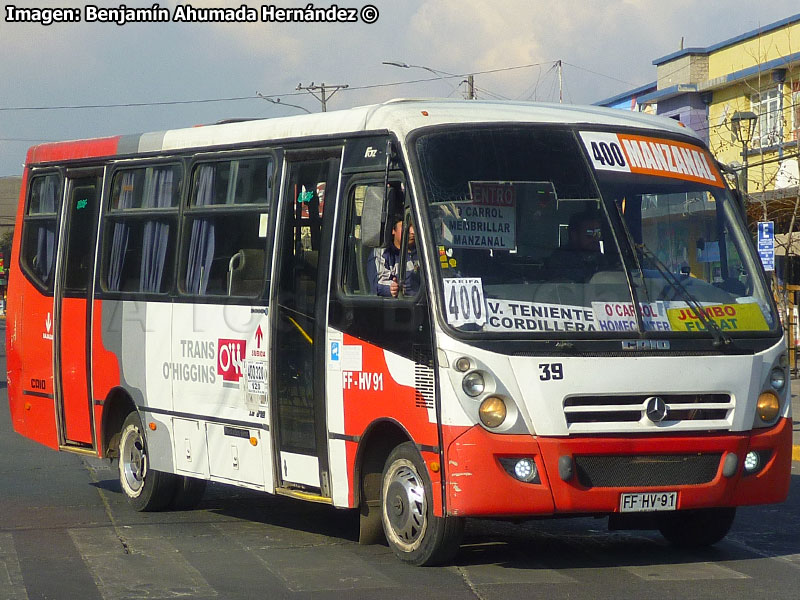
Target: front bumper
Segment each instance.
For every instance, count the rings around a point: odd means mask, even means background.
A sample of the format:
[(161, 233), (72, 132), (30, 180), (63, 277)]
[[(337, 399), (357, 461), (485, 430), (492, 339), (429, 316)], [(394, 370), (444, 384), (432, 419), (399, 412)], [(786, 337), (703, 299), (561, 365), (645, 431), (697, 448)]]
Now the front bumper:
[[(446, 509), (448, 514), (464, 516), (525, 516), (563, 514), (609, 514), (619, 511), (620, 494), (624, 492), (678, 491), (678, 509), (777, 503), (786, 499), (791, 475), (792, 423), (790, 419), (782, 419), (772, 428), (741, 434), (713, 434), (548, 438), (523, 435), (495, 435), (478, 426), (471, 427), (453, 440), (447, 449), (446, 472)], [(559, 475), (559, 461), (571, 457), (574, 467), (578, 458), (626, 457), (640, 463), (651, 463), (653, 479), (640, 478), (633, 486), (624, 472), (620, 476), (621, 485), (615, 484), (613, 472), (598, 485), (575, 473), (566, 481)], [(654, 457), (684, 457), (688, 463), (697, 457), (717, 456), (718, 463), (702, 483), (682, 482), (680, 472), (665, 484), (659, 482), (661, 464)], [(525, 483), (517, 480), (504, 469), (499, 460), (508, 457), (529, 457), (534, 459), (540, 475), (540, 483)], [(753, 450), (762, 452), (766, 460), (760, 470), (753, 474), (744, 474), (743, 463), (746, 453)], [(736, 454), (736, 468), (728, 477), (722, 472), (730, 454)]]

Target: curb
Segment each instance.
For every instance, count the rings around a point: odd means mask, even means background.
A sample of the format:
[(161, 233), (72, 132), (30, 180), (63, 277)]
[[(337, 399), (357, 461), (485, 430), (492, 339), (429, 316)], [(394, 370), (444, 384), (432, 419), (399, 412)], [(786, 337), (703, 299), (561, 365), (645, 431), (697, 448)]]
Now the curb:
[(793, 445), (792, 450), (792, 460), (800, 462), (800, 445)]

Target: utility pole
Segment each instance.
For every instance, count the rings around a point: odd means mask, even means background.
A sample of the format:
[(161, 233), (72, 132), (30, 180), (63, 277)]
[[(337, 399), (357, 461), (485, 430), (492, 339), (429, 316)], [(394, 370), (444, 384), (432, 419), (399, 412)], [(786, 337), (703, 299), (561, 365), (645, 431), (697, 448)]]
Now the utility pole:
[(559, 88), (559, 103), (563, 103), (563, 68), (562, 61), (559, 59), (556, 64), (558, 70)]
[[(327, 112), (327, 101), (334, 96), (336, 92), (342, 89), (346, 89), (350, 86), (348, 84), (328, 85), (324, 83), (316, 86), (313, 81), (310, 86), (303, 86), (302, 84), (298, 84), (296, 90), (301, 91), (305, 90), (312, 94), (315, 98), (321, 102), (321, 108), (322, 112)], [(328, 90), (333, 88), (333, 91), (328, 95)], [(315, 94), (319, 91), (320, 95)]]
[(467, 81), (467, 99), (472, 100), (476, 99), (475, 94), (474, 79), (474, 75), (470, 74), (467, 78), (466, 83)]

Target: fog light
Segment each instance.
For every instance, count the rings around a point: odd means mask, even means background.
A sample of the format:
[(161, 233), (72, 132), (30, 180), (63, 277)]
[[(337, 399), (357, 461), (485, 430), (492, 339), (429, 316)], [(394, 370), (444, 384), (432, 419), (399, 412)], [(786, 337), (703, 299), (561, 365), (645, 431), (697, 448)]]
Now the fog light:
[(517, 461), (514, 467), (515, 476), (522, 481), (528, 482), (535, 478), (537, 471), (534, 461), (528, 458), (524, 458)]
[(499, 459), (500, 463), (509, 475), (520, 481), (527, 483), (540, 483), (537, 467), (533, 457), (510, 458), (504, 457)]
[(754, 451), (747, 452), (744, 462), (744, 468), (747, 473), (752, 473), (758, 470), (760, 466), (761, 461), (759, 453)]
[(479, 416), (482, 423), (488, 428), (494, 428), (498, 427), (504, 422), (507, 415), (507, 411), (505, 403), (502, 399), (498, 397), (490, 396), (481, 403), (479, 410)]
[(764, 392), (759, 396), (757, 404), (757, 413), (762, 422), (771, 422), (777, 417), (780, 409), (780, 403), (776, 395), (771, 392)]
[(781, 391), (784, 387), (786, 382), (786, 378), (785, 371), (780, 368), (773, 368), (770, 374), (770, 386), (777, 391)]
[(485, 386), (485, 382), (481, 373), (476, 371), (466, 374), (462, 381), (462, 388), (466, 394), (472, 397), (476, 397), (483, 393)]

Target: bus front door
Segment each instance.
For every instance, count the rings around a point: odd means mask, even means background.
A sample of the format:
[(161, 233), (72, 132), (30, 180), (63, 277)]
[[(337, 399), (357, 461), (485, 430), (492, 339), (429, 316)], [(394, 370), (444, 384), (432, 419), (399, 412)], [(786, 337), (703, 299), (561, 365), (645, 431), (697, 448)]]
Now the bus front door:
[(312, 489), (324, 497), (329, 497), (327, 443), (325, 420), (325, 370), (324, 339), (332, 224), (338, 185), (341, 149), (333, 149), (329, 152), (315, 151), (313, 158), (304, 153), (287, 153), (284, 176), (283, 198), (281, 203), (276, 271), (277, 279), (273, 294), (272, 326), (273, 336), (272, 344), (273, 420), (276, 430), (276, 471), (279, 477), (278, 485), (284, 488)]
[(92, 419), (93, 405), (90, 382), (90, 330), (97, 221), (101, 194), (101, 173), (83, 171), (74, 174), (68, 172), (67, 187), (58, 256), (60, 261), (55, 292), (55, 324), (56, 404), (60, 444), (66, 448), (94, 448)]

